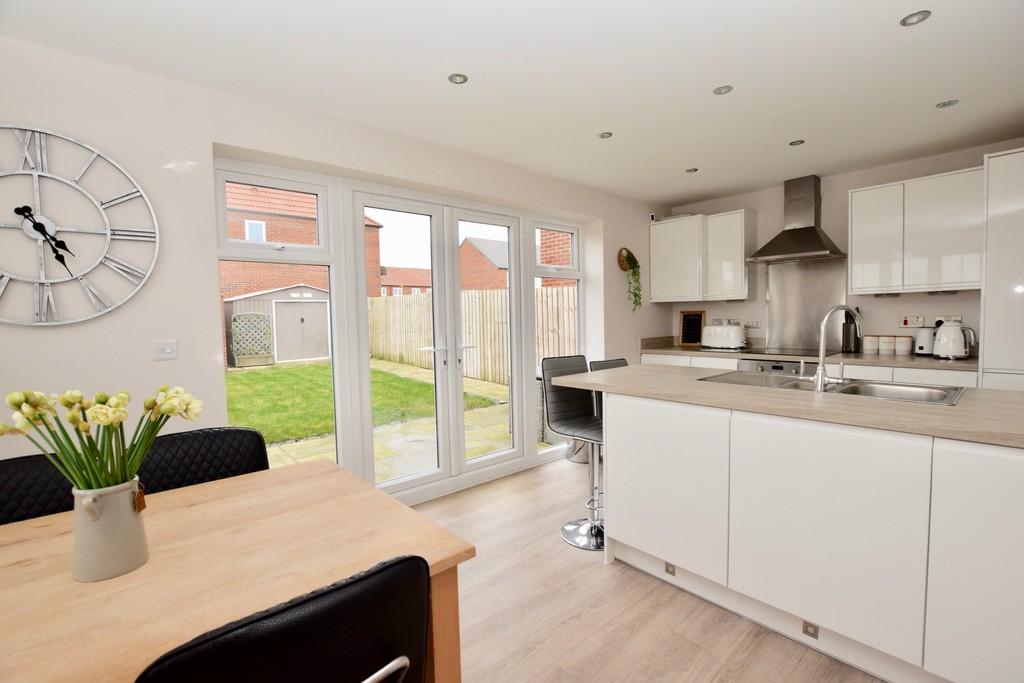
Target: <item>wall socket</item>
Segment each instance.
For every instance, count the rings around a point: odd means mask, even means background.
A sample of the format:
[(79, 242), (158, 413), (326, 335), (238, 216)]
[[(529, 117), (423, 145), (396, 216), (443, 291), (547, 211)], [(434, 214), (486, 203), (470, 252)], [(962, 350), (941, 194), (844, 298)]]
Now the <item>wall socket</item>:
[(924, 315), (903, 315), (898, 322), (898, 327), (903, 328), (916, 328), (925, 327), (926, 324)]
[(961, 322), (963, 321), (963, 314), (957, 314), (955, 315), (938, 315), (934, 316), (934, 323), (936, 324), (940, 322), (950, 322), (954, 321)]
[(665, 573), (674, 577), (676, 573), (676, 568), (673, 564), (666, 562), (664, 568)]
[(744, 322), (744, 326), (749, 329), (760, 329), (761, 325), (761, 320), (748, 320)]
[(803, 621), (802, 631), (804, 635), (808, 636), (815, 639), (819, 639), (819, 629), (818, 625), (812, 623), (807, 621)]

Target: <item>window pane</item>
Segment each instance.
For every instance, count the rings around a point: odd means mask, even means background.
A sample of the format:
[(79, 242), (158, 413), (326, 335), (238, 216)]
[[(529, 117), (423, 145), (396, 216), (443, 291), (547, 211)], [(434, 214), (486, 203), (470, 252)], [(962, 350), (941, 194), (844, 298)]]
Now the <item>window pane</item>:
[(578, 282), (574, 279), (567, 279), (542, 277), (535, 279), (536, 358), (538, 363), (537, 376), (537, 392), (541, 414), (538, 424), (537, 438), (539, 450), (571, 440), (555, 434), (547, 429), (546, 417), (543, 412), (542, 394), (539, 364), (544, 357), (574, 355), (579, 353)]
[(336, 461), (335, 429), (330, 330), (329, 271), (328, 266), (251, 262), (221, 261), (219, 265), (229, 425), (255, 428), (262, 433), (267, 443), (271, 468), (314, 460)]
[(547, 228), (536, 228), (536, 240), (538, 252), (538, 265), (574, 267), (573, 254), (573, 233)]
[[(227, 235), (228, 239), (262, 241), (273, 243), (314, 246), (318, 244), (317, 215), (317, 194), (226, 181), (225, 189)], [(259, 231), (248, 228), (254, 223), (263, 223), (263, 240), (256, 239)]]

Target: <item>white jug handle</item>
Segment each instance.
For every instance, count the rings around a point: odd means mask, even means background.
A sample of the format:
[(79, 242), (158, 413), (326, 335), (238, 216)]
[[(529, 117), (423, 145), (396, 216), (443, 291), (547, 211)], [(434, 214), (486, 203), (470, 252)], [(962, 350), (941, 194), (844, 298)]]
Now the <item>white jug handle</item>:
[(94, 495), (83, 497), (82, 502), (82, 508), (91, 521), (95, 521), (99, 519), (100, 515), (99, 502), (99, 497)]

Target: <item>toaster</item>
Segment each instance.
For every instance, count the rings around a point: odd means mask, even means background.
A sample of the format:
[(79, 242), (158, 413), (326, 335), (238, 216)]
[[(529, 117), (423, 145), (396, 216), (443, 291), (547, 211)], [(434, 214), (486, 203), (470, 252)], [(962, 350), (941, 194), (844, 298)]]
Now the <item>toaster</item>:
[(701, 338), (701, 345), (706, 348), (727, 349), (740, 349), (746, 346), (745, 327), (738, 322), (727, 322), (729, 323), (707, 325), (703, 328)]

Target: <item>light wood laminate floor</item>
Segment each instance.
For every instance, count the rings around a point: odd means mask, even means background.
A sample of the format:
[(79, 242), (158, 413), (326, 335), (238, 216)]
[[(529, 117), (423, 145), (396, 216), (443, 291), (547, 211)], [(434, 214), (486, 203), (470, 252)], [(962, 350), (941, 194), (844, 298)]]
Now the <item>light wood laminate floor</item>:
[(466, 683), (533, 681), (632, 681), (798, 683), (873, 683), (876, 679), (619, 562), (603, 565), (603, 554), (574, 549), (561, 540), (558, 529), (563, 521), (582, 516), (587, 467), (561, 460), (420, 505), (416, 509), (476, 545), (478, 557), (460, 566), (463, 672)]

